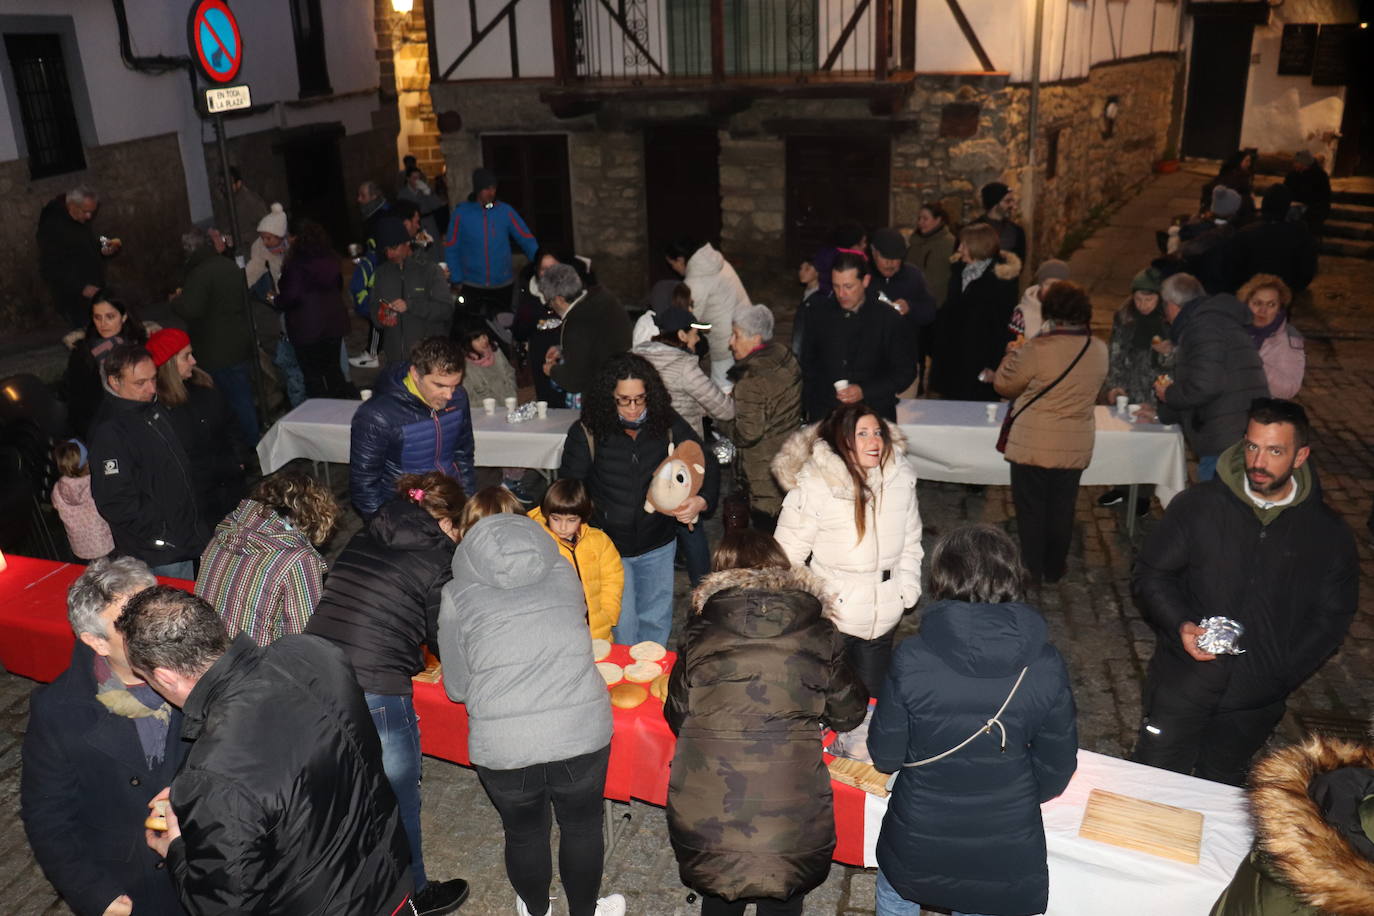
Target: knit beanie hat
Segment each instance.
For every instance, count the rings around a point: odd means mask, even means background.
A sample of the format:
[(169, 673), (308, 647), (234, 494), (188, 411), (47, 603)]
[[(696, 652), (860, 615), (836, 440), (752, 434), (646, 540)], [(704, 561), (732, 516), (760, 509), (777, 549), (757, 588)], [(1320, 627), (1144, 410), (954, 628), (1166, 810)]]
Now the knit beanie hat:
[(1066, 280), (1070, 278), (1070, 268), (1066, 262), (1056, 259), (1049, 259), (1042, 263), (1036, 273), (1036, 283), (1043, 286), (1048, 280)]
[(497, 177), (493, 171), (480, 167), (473, 171), (472, 181), (474, 191), (479, 191), (489, 188), (493, 188), (497, 186), (498, 182)]
[(980, 193), (984, 210), (989, 210), (998, 205), (1006, 197), (1010, 190), (1006, 184), (999, 182), (992, 182), (983, 186)]
[(906, 256), (907, 244), (905, 239), (898, 230), (891, 228), (882, 228), (874, 232), (871, 243), (873, 250), (883, 258), (899, 260)]
[(1162, 280), (1158, 271), (1151, 267), (1140, 271), (1133, 279), (1131, 288), (1132, 292), (1143, 291), (1159, 294)]
[(185, 331), (175, 328), (164, 328), (150, 336), (145, 347), (152, 356), (156, 366), (161, 367), (183, 349), (190, 345), (191, 341)]
[(1238, 213), (1242, 203), (1240, 194), (1230, 188), (1223, 185), (1218, 185), (1213, 189), (1211, 205), (1210, 209), (1215, 216), (1224, 219), (1230, 219)]
[(269, 233), (281, 237), (286, 237), (288, 233), (288, 225), (287, 216), (281, 203), (273, 202), (268, 214), (261, 218), (256, 227), (256, 231)]

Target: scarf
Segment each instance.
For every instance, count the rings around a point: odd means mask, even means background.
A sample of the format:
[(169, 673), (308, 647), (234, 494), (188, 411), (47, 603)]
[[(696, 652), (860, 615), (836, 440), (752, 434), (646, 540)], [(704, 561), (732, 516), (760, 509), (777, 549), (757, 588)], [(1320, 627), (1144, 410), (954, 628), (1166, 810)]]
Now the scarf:
[(1162, 301), (1148, 314), (1143, 314), (1131, 303), (1132, 321), (1130, 347), (1132, 351), (1141, 351), (1150, 349), (1155, 337), (1165, 338), (1167, 332), (1163, 305)]
[(1258, 327), (1253, 324), (1247, 325), (1246, 328), (1256, 349), (1260, 349), (1268, 338), (1272, 336), (1283, 326), (1285, 319), (1280, 313), (1269, 325)]
[(467, 357), (467, 363), (485, 368), (493, 367), (495, 360), (495, 348), (487, 352), (486, 356), (474, 357), (469, 353)]
[(992, 263), (992, 258), (986, 258), (966, 264), (961, 275), (961, 291), (965, 290), (975, 281), (983, 275)]
[(646, 405), (640, 416), (632, 420), (626, 419), (617, 412), (617, 417), (622, 428), (637, 430), (643, 427), (647, 420), (648, 416), (648, 410)]
[(110, 338), (102, 338), (89, 342), (90, 351), (93, 358), (99, 363), (106, 354), (116, 346), (126, 343), (122, 335), (116, 335)]
[(104, 656), (95, 655), (93, 671), (97, 687), (96, 699), (112, 714), (133, 720), (148, 767), (152, 769), (163, 759), (170, 722), (170, 704), (146, 684), (126, 686), (114, 672)]

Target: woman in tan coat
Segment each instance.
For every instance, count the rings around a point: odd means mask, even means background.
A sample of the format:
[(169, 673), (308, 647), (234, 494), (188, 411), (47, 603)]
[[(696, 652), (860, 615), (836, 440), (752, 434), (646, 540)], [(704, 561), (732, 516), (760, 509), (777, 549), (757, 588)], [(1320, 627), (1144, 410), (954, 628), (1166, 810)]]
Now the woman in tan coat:
[(1023, 560), (1034, 581), (1056, 582), (1064, 575), (1072, 532), (1074, 508), (1080, 475), (1091, 461), (1095, 435), (1094, 406), (1108, 367), (1107, 346), (1090, 335), (1091, 303), (1082, 287), (1070, 281), (1059, 281), (1044, 294), (1041, 305), (1045, 329), (1019, 347), (1011, 344), (992, 381), (998, 394), (1013, 399), (1009, 409), (1014, 414), (1004, 455), (1011, 464), (1011, 483)]

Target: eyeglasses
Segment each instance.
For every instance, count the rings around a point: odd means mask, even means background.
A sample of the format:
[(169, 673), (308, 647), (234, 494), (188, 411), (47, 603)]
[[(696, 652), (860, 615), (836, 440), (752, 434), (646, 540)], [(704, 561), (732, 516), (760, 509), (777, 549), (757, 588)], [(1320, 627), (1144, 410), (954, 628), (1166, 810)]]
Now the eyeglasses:
[(647, 400), (647, 395), (642, 394), (634, 396), (622, 396), (618, 395), (614, 396), (615, 403), (619, 406), (624, 407), (640, 406), (645, 404)]

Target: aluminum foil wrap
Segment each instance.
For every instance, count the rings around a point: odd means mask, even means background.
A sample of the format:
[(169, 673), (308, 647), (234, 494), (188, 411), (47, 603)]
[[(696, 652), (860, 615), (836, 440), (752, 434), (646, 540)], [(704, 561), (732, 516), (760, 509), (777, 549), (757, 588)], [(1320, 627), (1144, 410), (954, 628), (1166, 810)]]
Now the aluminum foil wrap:
[(723, 437), (717, 437), (713, 443), (711, 449), (718, 463), (723, 466), (731, 465), (734, 461), (736, 456), (736, 446), (730, 439)]
[(534, 419), (537, 415), (537, 406), (535, 402), (531, 401), (507, 411), (507, 422), (511, 424), (521, 423)]
[(1238, 647), (1238, 642), (1244, 631), (1243, 625), (1239, 622), (1223, 616), (1213, 616), (1201, 620), (1198, 625), (1206, 631), (1197, 640), (1197, 645), (1200, 650), (1217, 655), (1231, 654), (1235, 655), (1242, 654), (1246, 651)]

